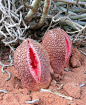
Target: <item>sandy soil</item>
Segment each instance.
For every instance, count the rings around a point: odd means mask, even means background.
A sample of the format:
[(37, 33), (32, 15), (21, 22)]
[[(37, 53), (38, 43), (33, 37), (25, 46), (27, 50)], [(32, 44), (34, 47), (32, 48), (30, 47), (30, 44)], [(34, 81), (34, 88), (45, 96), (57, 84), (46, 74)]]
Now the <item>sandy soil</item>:
[[(49, 89), (53, 92), (39, 92), (41, 91), (35, 92), (31, 92), (26, 89), (24, 89), (23, 90), (22, 85), (16, 70), (15, 70), (14, 66), (10, 67), (8, 67), (4, 70), (8, 70), (11, 74), (11, 79), (7, 81), (4, 80), (8, 77), (8, 74), (3, 74), (0, 69), (0, 90), (5, 90), (9, 93), (5, 93), (0, 91), (0, 105), (86, 105), (86, 72), (86, 56), (81, 53), (76, 49), (78, 48), (73, 48), (72, 55), (70, 59), (70, 67), (65, 69), (61, 75), (55, 74), (52, 75), (52, 80), (50, 86), (47, 88)], [(40, 101), (33, 103), (35, 104), (28, 104), (24, 102), (26, 101), (31, 101), (35, 99), (37, 99)], [(55, 95), (59, 93), (58, 92), (62, 94), (62, 96)], [(70, 96), (72, 100), (67, 99), (65, 98), (70, 98)], [(62, 97), (64, 93), (64, 95), (66, 96)], [(0, 68), (1, 70), (1, 65)]]

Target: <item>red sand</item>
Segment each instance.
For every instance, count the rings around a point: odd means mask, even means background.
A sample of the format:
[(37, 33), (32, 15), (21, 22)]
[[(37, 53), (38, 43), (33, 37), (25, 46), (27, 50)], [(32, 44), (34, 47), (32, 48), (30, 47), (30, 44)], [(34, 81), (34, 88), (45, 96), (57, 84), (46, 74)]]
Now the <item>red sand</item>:
[[(64, 96), (69, 96), (73, 98), (72, 100), (69, 100), (65, 98), (62, 98), (62, 97), (49, 92), (31, 92), (26, 89), (23, 89), (22, 86), (20, 79), (17, 72), (14, 67), (15, 66), (9, 67), (7, 67), (7, 69), (11, 74), (11, 79), (7, 81), (4, 80), (8, 77), (8, 74), (2, 74), (1, 70), (0, 71), (0, 90), (5, 90), (9, 92), (7, 94), (2, 92), (0, 94), (0, 105), (86, 105), (86, 85), (80, 87), (81, 84), (86, 83), (86, 56), (82, 54), (75, 48), (74, 48), (72, 52), (72, 55), (70, 59), (70, 67), (67, 69), (70, 71), (62, 71), (64, 72), (60, 75), (56, 74), (52, 74), (52, 80), (50, 85), (48, 89), (50, 89), (55, 92), (61, 92), (59, 93), (66, 95)], [(39, 99), (39, 101), (34, 104), (26, 104), (25, 101), (30, 101), (35, 99)], [(58, 88), (62, 85), (61, 89)], [(1, 65), (0, 68), (1, 69)]]

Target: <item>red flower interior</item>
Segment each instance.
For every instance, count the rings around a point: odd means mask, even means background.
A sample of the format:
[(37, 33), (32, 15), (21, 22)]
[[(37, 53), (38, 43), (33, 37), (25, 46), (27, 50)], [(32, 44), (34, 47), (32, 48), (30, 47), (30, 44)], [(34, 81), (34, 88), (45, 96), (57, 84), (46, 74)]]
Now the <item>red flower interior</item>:
[(71, 51), (71, 43), (69, 37), (65, 34), (63, 35), (65, 35), (66, 47), (66, 54), (65, 63), (66, 63), (70, 55)]
[(31, 61), (30, 64), (35, 71), (36, 76), (37, 74), (37, 69), (36, 71), (37, 67), (38, 62), (37, 62), (35, 57), (35, 53), (34, 53), (32, 48), (29, 48), (29, 49), (30, 54), (29, 52), (30, 56)]
[(30, 69), (30, 71), (32, 75), (38, 84), (40, 82), (41, 72), (41, 66), (40, 61), (38, 55), (32, 45), (28, 42), (28, 46), (27, 55), (28, 65)]

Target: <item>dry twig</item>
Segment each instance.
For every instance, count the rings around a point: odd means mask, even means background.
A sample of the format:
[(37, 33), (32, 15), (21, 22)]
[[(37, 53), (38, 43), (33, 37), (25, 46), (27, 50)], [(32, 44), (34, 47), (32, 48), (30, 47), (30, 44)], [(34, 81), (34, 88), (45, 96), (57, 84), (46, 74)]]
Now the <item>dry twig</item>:
[(4, 80), (8, 81), (11, 77), (11, 73), (8, 71), (3, 69), (6, 67), (13, 66), (13, 61), (11, 57), (11, 55), (9, 55), (9, 57), (11, 61), (9, 65), (7, 65), (3, 64), (0, 60), (0, 65), (2, 66), (1, 70), (3, 74), (6, 73), (8, 73), (8, 75), (7, 79)]
[(8, 91), (4, 90), (0, 90), (0, 93), (8, 93)]
[(39, 99), (35, 99), (32, 101), (25, 101), (26, 104), (34, 104), (39, 101)]
[(54, 92), (50, 90), (46, 89), (42, 89), (39, 91), (44, 92), (50, 92), (51, 93), (59, 96), (65, 98), (69, 100), (72, 100), (72, 97), (66, 96), (65, 95), (58, 92)]

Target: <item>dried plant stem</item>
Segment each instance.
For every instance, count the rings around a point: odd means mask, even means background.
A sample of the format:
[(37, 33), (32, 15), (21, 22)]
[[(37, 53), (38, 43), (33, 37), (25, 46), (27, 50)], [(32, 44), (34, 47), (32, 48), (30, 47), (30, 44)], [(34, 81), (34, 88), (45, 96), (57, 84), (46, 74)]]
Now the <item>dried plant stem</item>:
[(69, 100), (72, 100), (72, 97), (66, 96), (65, 95), (58, 92), (54, 92), (50, 90), (46, 89), (42, 89), (39, 91), (44, 92), (50, 92), (51, 93), (59, 96), (65, 98)]
[(77, 3), (78, 6), (79, 0), (77, 0), (76, 4)]
[(39, 101), (39, 99), (35, 99), (32, 101), (25, 101), (26, 104), (34, 104)]
[[(68, 3), (72, 4), (77, 5), (77, 2), (72, 0), (52, 0), (54, 1), (66, 3)], [(84, 5), (84, 7), (86, 2), (83, 2), (79, 1), (78, 4), (80, 5)]]
[(30, 27), (32, 29), (36, 29), (42, 26), (44, 23), (49, 11), (50, 3), (51, 5), (51, 0), (45, 0), (44, 4), (43, 13), (39, 22), (35, 25)]
[(71, 27), (72, 25), (75, 29), (79, 30), (83, 28), (84, 27), (78, 24), (79, 23), (74, 22), (71, 20), (72, 21), (68, 20), (65, 20), (66, 23), (70, 24)]
[(4, 39), (2, 40), (6, 46), (7, 46), (12, 43), (17, 41), (17, 36), (14, 40), (7, 42), (6, 43)]
[[(80, 15), (77, 15), (77, 14), (69, 10), (65, 9), (64, 7), (58, 6), (59, 8), (62, 12), (65, 12), (66, 14), (68, 13), (69, 17), (70, 17), (70, 19), (72, 19), (72, 20), (82, 19), (86, 17), (86, 13), (80, 14)], [(78, 10), (78, 12), (81, 12), (81, 10)], [(67, 12), (67, 13), (66, 12)]]
[[(22, 39), (23, 41), (25, 38), (26, 37), (22, 37), (24, 32), (26, 32), (24, 31), (30, 27), (26, 25), (22, 17), (22, 12), (16, 13), (24, 7), (23, 5), (18, 8), (19, 9), (13, 7), (16, 7), (14, 3), (12, 3), (12, 7), (13, 8), (7, 8), (10, 7), (11, 6), (10, 3), (12, 2), (8, 1), (11, 2), (7, 4), (10, 6), (7, 7), (6, 3), (5, 2), (5, 7), (1, 2), (0, 6), (0, 10), (2, 13), (2, 19), (0, 20), (0, 24), (2, 24), (2, 26), (0, 28), (0, 33), (2, 37), (3, 35), (3, 40), (2, 40), (4, 44), (8, 46), (14, 50), (11, 46), (12, 43), (16, 43), (17, 41)], [(22, 24), (24, 27), (25, 28), (20, 28), (21, 26), (21, 22)], [(5, 30), (7, 31), (3, 31), (3, 29)], [(10, 14), (7, 14), (8, 13)]]
[(73, 20), (82, 19), (86, 17), (86, 13), (82, 13), (84, 14), (77, 15), (73, 14), (69, 16), (71, 20), (72, 19)]
[(0, 93), (4, 92), (2, 93), (8, 93), (8, 91), (4, 90), (0, 90)]
[(86, 53), (80, 50), (79, 51), (86, 56)]
[(70, 3), (68, 3), (67, 6), (67, 10), (65, 15), (67, 16), (69, 9)]
[(33, 12), (34, 10), (34, 9), (31, 5), (27, 5), (25, 2), (25, 0), (21, 0), (23, 1), (23, 5), (28, 8), (32, 9)]
[[(32, 3), (31, 7), (33, 7), (33, 9), (30, 9), (30, 10), (25, 17), (25, 20), (28, 20), (28, 22), (31, 21), (32, 18), (36, 11), (41, 0), (34, 0)], [(24, 1), (26, 0), (23, 0), (24, 5), (25, 4)]]
[(8, 81), (11, 77), (11, 73), (8, 71), (3, 69), (6, 67), (13, 66), (12, 62), (13, 63), (12, 57), (11, 59), (11, 55), (9, 55), (9, 58), (11, 61), (9, 65), (7, 65), (3, 64), (0, 60), (0, 65), (2, 66), (1, 70), (3, 74), (6, 73), (8, 73), (8, 75), (7, 79), (4, 80)]
[(16, 13), (22, 9), (23, 7), (24, 9), (24, 5), (22, 5), (16, 10), (15, 14)]
[(85, 25), (80, 31), (79, 29), (79, 33), (78, 33), (73, 41), (73, 42), (77, 41), (77, 39), (81, 33), (86, 27)]
[[(58, 6), (58, 7), (61, 11), (66, 13), (67, 9), (61, 6)], [(77, 14), (71, 11), (68, 11), (68, 14), (75, 14), (75, 15)]]
[(82, 87), (86, 85), (85, 83), (83, 83), (78, 86), (81, 87)]
[(4, 36), (6, 38), (7, 38), (6, 34), (2, 31), (0, 31), (0, 34)]
[(56, 6), (60, 6), (65, 5), (68, 3), (60, 2), (56, 2)]
[(61, 17), (57, 19), (56, 18), (55, 16), (55, 20), (53, 16), (52, 21), (55, 22), (63, 22), (63, 21), (69, 25), (73, 28), (79, 31), (79, 30), (83, 28), (83, 26), (79, 25), (79, 24), (74, 22), (71, 20), (70, 19), (70, 18), (66, 16), (67, 17), (63, 16), (65, 17)]

